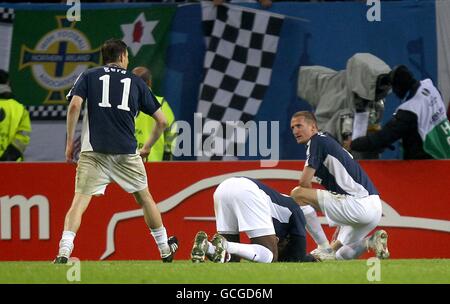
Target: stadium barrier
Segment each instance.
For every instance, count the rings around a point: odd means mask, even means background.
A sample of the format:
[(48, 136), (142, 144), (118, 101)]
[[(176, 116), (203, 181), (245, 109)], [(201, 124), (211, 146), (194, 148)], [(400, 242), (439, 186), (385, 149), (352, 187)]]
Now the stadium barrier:
[[(450, 243), (450, 161), (432, 161), (361, 161), (362, 165), (380, 191), (383, 202), (383, 217), (380, 225), (389, 232), (390, 239), (391, 258), (450, 258), (450, 253), (444, 244)], [(73, 196), (75, 169), (74, 165), (59, 163), (1, 163), (0, 171), (0, 260), (51, 260), (56, 253), (63, 226), (64, 216), (70, 205)], [(282, 161), (274, 168), (259, 168), (259, 162), (242, 161), (238, 162), (167, 162), (147, 164), (150, 189), (163, 215), (164, 222), (170, 235), (176, 235), (181, 243), (177, 259), (188, 259), (196, 231), (203, 230), (212, 235), (215, 231), (214, 213), (212, 196), (216, 185), (229, 176), (246, 176), (258, 178), (282, 192), (287, 193), (295, 186), (304, 165), (304, 161)], [(109, 259), (114, 260), (138, 260), (158, 259), (158, 252), (151, 236), (144, 223), (142, 214), (132, 197), (123, 192), (118, 186), (113, 184), (107, 188), (106, 195), (92, 200), (76, 239), (73, 255), (83, 260)], [(333, 230), (324, 225), (327, 236), (331, 237)], [(314, 248), (312, 240), (308, 238), (308, 251)]]

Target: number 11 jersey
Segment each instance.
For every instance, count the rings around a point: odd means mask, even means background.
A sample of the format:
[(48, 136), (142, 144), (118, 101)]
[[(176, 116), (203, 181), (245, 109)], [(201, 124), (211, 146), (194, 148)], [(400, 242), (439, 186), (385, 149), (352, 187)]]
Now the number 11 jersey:
[(76, 95), (83, 99), (85, 112), (83, 119), (81, 142), (81, 152), (88, 151), (93, 151), (106, 154), (135, 154), (137, 147), (135, 136), (135, 118), (140, 110), (150, 116), (159, 109), (160, 105), (143, 80), (130, 72), (115, 65), (105, 65), (107, 66), (92, 68), (82, 73), (75, 82), (67, 97), (69, 101)]

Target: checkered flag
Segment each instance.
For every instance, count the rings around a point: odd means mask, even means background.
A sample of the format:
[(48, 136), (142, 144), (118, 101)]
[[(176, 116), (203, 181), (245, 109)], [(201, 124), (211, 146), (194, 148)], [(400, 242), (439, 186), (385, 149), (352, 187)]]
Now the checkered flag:
[(253, 120), (258, 111), (271, 78), (272, 68), (275, 58), (280, 34), (283, 23), (283, 17), (262, 11), (253, 10), (231, 5), (223, 5), (215, 6), (210, 2), (202, 2), (202, 17), (207, 49), (204, 61), (204, 78), (200, 88), (200, 94), (197, 112), (201, 113), (205, 124), (221, 126), (223, 132), (217, 132), (217, 128), (203, 128), (203, 141), (207, 138), (211, 138), (211, 132), (205, 132), (205, 129), (216, 129), (214, 137), (223, 142), (222, 154), (205, 151), (207, 158), (222, 159), (226, 151), (232, 151), (236, 156), (237, 147), (245, 144), (246, 138), (235, 136), (225, 136), (226, 126), (233, 127), (237, 121), (247, 122)]
[(31, 106), (26, 106), (27, 111), (28, 110), (30, 117), (31, 120), (64, 120), (66, 119), (67, 111), (67, 106), (65, 105), (29, 105)]
[(10, 8), (0, 7), (0, 22), (3, 23), (12, 23), (14, 19), (15, 16), (14, 9)]

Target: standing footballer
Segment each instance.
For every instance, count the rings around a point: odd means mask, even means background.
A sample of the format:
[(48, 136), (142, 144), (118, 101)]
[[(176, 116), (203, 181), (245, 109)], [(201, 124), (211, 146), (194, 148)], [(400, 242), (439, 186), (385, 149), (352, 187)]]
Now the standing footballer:
[[(128, 193), (132, 193), (136, 201), (143, 209), (145, 221), (159, 249), (163, 262), (171, 262), (178, 245), (175, 237), (168, 238), (160, 213), (148, 189), (146, 173), (142, 158), (148, 156), (151, 148), (167, 125), (166, 119), (160, 109), (160, 105), (141, 79), (126, 70), (128, 63), (127, 45), (120, 40), (110, 39), (104, 43), (101, 50), (105, 66), (90, 69), (81, 74), (68, 94), (69, 105), (67, 116), (67, 139), (65, 155), (68, 162), (72, 162), (74, 133), (83, 102), (85, 102), (85, 113), (83, 121), (81, 141), (82, 145), (76, 173), (75, 192), (71, 207), (65, 217), (64, 229), (55, 263), (66, 264), (74, 247), (73, 242), (80, 225), (82, 217), (93, 195), (103, 195), (108, 184), (114, 181)], [(156, 119), (156, 126), (142, 149), (138, 151), (134, 131), (134, 118), (140, 110)]]

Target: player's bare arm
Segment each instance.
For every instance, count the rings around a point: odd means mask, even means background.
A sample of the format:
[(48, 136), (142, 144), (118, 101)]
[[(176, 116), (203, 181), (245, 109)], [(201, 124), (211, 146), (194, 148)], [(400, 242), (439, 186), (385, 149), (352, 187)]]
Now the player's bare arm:
[(167, 120), (163, 113), (161, 109), (159, 109), (151, 116), (155, 119), (156, 123), (155, 127), (152, 131), (150, 137), (139, 152), (139, 153), (144, 160), (146, 160), (150, 154), (151, 148), (161, 135), (168, 126)]
[(68, 107), (67, 118), (67, 134), (66, 149), (65, 154), (67, 162), (73, 162), (73, 148), (74, 136), (77, 123), (80, 115), (83, 100), (80, 96), (74, 95)]
[(312, 188), (312, 180), (314, 176), (316, 170), (311, 167), (307, 166), (305, 166), (305, 167), (300, 178), (299, 183), (300, 186), (306, 188)]

